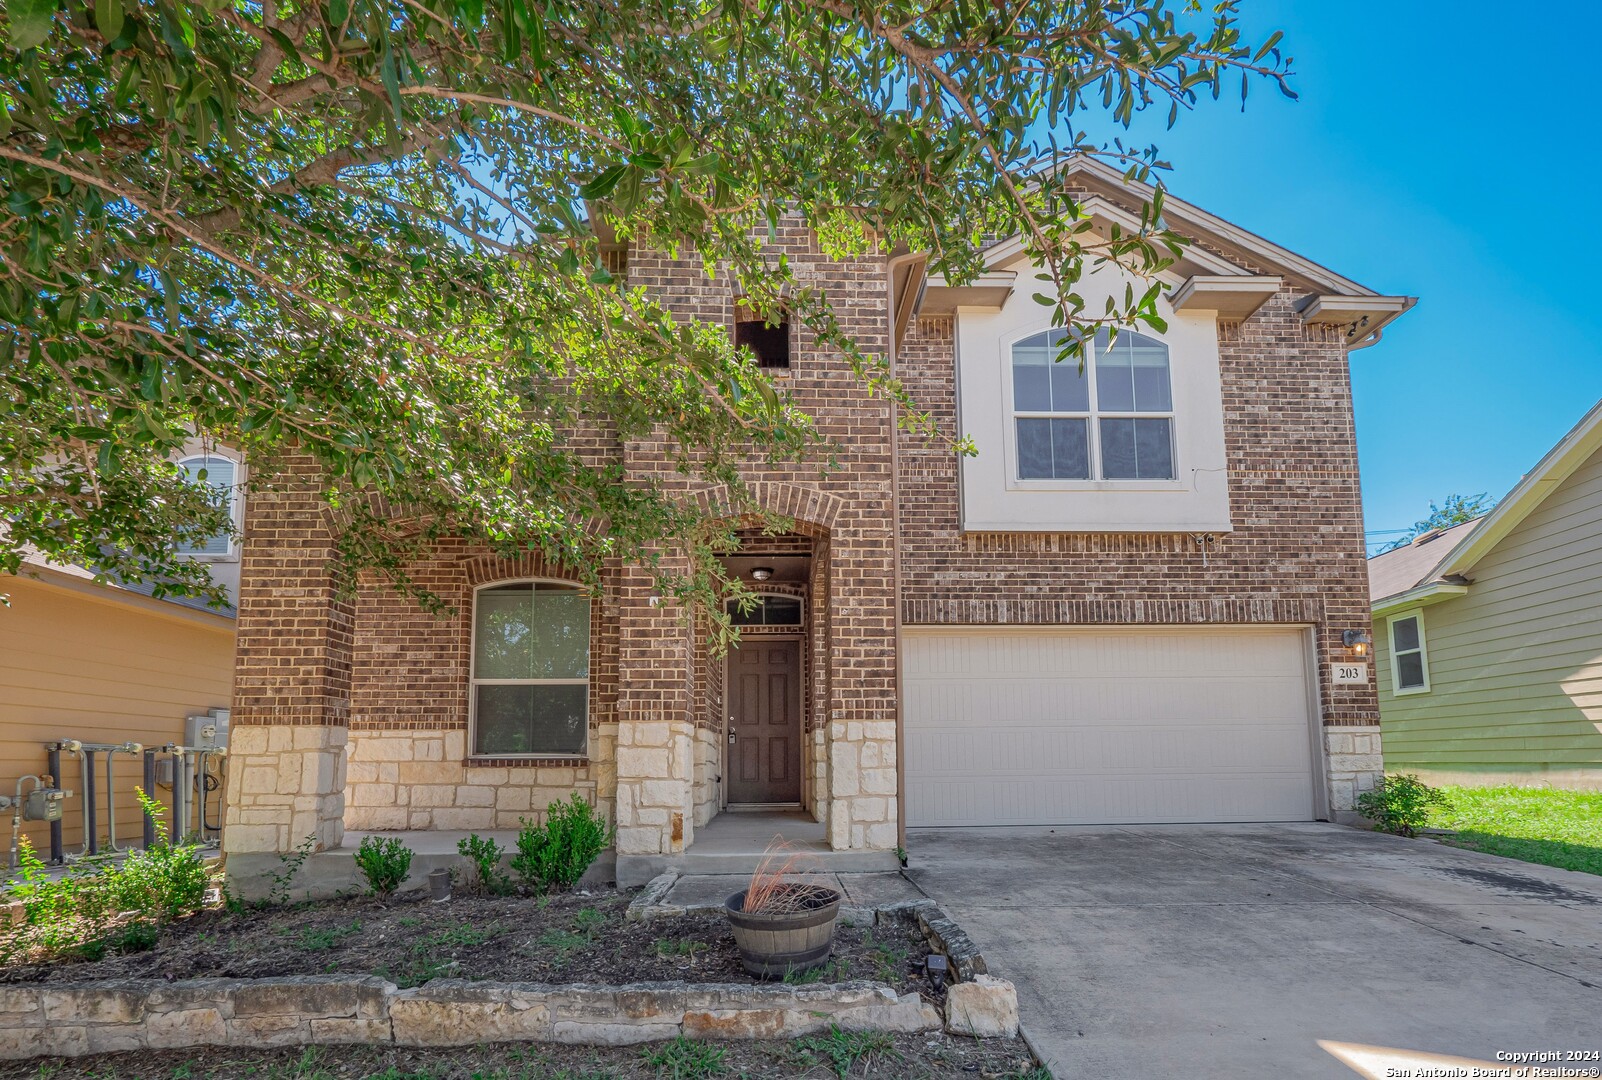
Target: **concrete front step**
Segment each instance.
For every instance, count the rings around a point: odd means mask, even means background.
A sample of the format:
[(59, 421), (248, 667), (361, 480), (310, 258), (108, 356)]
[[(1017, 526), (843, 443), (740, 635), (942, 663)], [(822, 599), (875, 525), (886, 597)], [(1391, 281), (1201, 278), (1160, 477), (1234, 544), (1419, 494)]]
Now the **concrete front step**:
[[(617, 857), (616, 878), (619, 889), (638, 887), (670, 869), (675, 870), (682, 876), (699, 875), (751, 875), (765, 854), (760, 850), (705, 852), (692, 848), (681, 855), (621, 855)], [(900, 872), (900, 862), (893, 851), (817, 851), (807, 850), (805, 854), (805, 870), (809, 872), (849, 874)]]

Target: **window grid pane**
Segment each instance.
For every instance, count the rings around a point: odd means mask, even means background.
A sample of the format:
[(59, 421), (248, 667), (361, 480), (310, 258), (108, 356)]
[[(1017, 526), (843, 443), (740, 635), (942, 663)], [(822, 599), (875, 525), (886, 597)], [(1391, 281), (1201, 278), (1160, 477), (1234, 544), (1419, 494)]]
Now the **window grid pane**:
[(587, 751), (588, 673), (591, 607), (588, 595), (571, 587), (541, 583), (515, 583), (481, 590), (476, 597), (474, 620), (474, 753), (488, 755), (579, 755)]
[[(1013, 401), (1015, 413), (1046, 413), (1058, 416), (1017, 416), (1015, 423), (1018, 479), (1174, 480), (1176, 473), (1171, 416), (1144, 416), (1137, 414), (1173, 412), (1168, 349), (1160, 340), (1126, 331), (1111, 345), (1106, 331), (1098, 331), (1093, 362), (1082, 372), (1076, 362), (1055, 362), (1065, 331), (1053, 330), (1017, 342), (1012, 349)], [(1088, 418), (1063, 418), (1064, 413), (1136, 415), (1100, 416), (1097, 420), (1097, 442), (1102, 461), (1094, 477), (1090, 464)], [(1091, 410), (1089, 369), (1095, 368), (1095, 410)]]
[[(231, 512), (233, 507), (235, 464), (227, 458), (205, 457), (185, 460), (179, 464), (190, 483), (207, 485), (213, 489), (215, 501)], [(179, 544), (177, 549), (180, 554), (199, 555), (225, 555), (229, 553), (232, 538), (225, 532), (220, 532), (197, 542)], [(200, 475), (201, 471), (206, 473), (203, 480)]]

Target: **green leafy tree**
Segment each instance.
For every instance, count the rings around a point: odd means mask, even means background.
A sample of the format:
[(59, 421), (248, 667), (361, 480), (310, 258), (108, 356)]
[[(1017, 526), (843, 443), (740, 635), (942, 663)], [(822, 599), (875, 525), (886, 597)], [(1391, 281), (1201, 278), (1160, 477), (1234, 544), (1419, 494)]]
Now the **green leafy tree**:
[[(734, 274), (760, 313), (786, 308), (806, 332), (847, 358), (872, 391), (897, 401), (901, 424), (936, 434), (878, 357), (859, 348), (835, 321), (823, 291), (793, 286), (790, 267), (763, 247), (781, 213), (800, 212), (835, 254), (903, 246), (931, 253), (931, 270), (959, 283), (978, 272), (981, 237), (1016, 234), (1046, 268), (1059, 323), (1158, 326), (1155, 286), (1093, 311), (1076, 286), (1095, 259), (1148, 273), (1171, 261), (1181, 242), (1162, 227), (1160, 185), (1136, 228), (1098, 239), (1058, 166), (1071, 153), (1097, 154), (1145, 180), (1165, 165), (1156, 153), (1106, 136), (1148, 108), (1174, 119), (1198, 102), (1263, 81), (1289, 94), (1278, 34), (1248, 42), (1234, 0), (1018, 0), (1006, 4), (745, 0), (9, 0), (0, 55), (0, 179), (0, 570), (17, 571), (25, 549), (156, 583), (158, 593), (209, 591), (203, 569), (175, 558), (176, 543), (224, 528), (224, 513), (168, 462), (190, 437), (243, 449), (259, 487), (308, 454), (347, 524), (338, 542), (348, 570), (377, 570), (404, 588), (406, 556), (440, 535), (476, 536), (501, 551), (540, 550), (593, 575), (603, 559), (678, 547), (691, 564), (661, 578), (682, 600), (710, 600), (724, 530), (702, 507), (622, 477), (567, 434), (594, 429), (613, 439), (660, 432), (686, 477), (728, 487), (730, 508), (742, 509), (739, 463), (828, 459), (829, 447), (806, 417), (731, 345), (724, 327), (678, 319), (608, 270), (607, 245), (628, 242), (695, 255)], [(372, 507), (402, 508), (406, 528)]]
[(1495, 501), (1484, 492), (1474, 496), (1448, 495), (1439, 506), (1433, 501), (1430, 505), (1430, 514), (1410, 527), (1403, 536), (1391, 542), (1380, 549), (1382, 553), (1404, 547), (1417, 538), (1433, 531), (1446, 529), (1478, 519), (1495, 507)]

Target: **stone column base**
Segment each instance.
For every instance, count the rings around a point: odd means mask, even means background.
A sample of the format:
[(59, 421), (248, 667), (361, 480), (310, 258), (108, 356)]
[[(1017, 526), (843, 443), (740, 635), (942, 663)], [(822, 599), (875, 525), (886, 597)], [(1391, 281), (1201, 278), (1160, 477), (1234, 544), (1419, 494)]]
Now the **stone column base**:
[(345, 751), (349, 733), (343, 725), (238, 725), (231, 730), (228, 763), (228, 795), (222, 844), (225, 854), (293, 852), (307, 837), (313, 837), (313, 851), (336, 849), (342, 844), (346, 772)]
[(1383, 760), (1381, 746), (1381, 729), (1379, 724), (1347, 727), (1329, 727), (1324, 729), (1331, 819), (1344, 824), (1353, 824), (1362, 820), (1356, 809), (1356, 800), (1359, 795), (1372, 789), (1383, 774)]

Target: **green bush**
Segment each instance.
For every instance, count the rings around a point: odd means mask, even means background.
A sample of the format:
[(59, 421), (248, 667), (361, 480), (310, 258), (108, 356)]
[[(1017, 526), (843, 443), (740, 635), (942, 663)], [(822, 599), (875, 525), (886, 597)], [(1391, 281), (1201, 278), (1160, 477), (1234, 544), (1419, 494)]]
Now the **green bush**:
[(366, 880), (372, 893), (381, 899), (389, 897), (406, 879), (414, 853), (398, 838), (383, 839), (369, 835), (362, 840), (354, 856), (356, 863)]
[(1407, 837), (1415, 836), (1418, 830), (1426, 826), (1432, 809), (1447, 809), (1451, 803), (1441, 791), (1424, 783), (1414, 774), (1384, 775), (1373, 789), (1358, 796), (1357, 809), (1362, 815), (1375, 823), (1375, 829)]
[(569, 887), (576, 883), (604, 849), (611, 843), (612, 834), (601, 815), (576, 793), (566, 802), (552, 802), (547, 808), (545, 825), (540, 825), (523, 818), (517, 841), (518, 852), (511, 860), (512, 868), (528, 887), (540, 892)]
[(133, 951), (151, 947), (158, 938), (160, 926), (201, 909), (211, 882), (208, 869), (196, 846), (171, 843), (160, 819), (165, 810), (139, 790), (140, 802), (157, 823), (157, 842), (145, 851), (130, 851), (120, 860), (111, 856), (81, 859), (62, 874), (52, 874), (24, 837), (19, 845), (19, 871), (0, 897), (20, 905), (22, 917), (0, 933), (0, 960), (26, 959), (39, 960), (71, 955), (95, 960), (110, 950)]
[(476, 886), (481, 892), (493, 895), (501, 895), (511, 891), (512, 885), (509, 877), (499, 869), (505, 850), (491, 838), (482, 838), (473, 833), (458, 842), (458, 853), (468, 859), (474, 867)]

